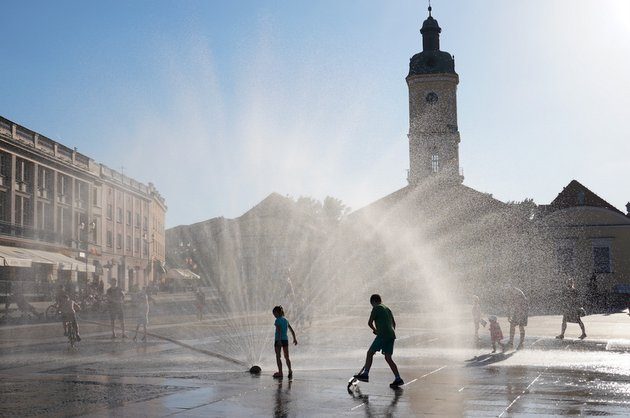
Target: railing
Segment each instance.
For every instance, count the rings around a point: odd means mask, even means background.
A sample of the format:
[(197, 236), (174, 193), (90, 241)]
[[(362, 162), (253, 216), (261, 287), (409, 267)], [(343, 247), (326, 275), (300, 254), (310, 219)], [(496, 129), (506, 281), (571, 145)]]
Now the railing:
[(39, 229), (33, 227), (14, 224), (4, 221), (0, 221), (0, 235), (16, 237), (52, 243), (64, 243), (62, 236), (57, 232)]

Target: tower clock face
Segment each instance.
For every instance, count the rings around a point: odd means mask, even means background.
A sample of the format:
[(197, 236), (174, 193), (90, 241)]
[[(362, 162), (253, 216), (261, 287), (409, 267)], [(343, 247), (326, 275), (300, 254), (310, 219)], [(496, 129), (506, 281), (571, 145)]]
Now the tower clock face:
[(432, 104), (436, 103), (438, 100), (438, 96), (435, 92), (431, 92), (429, 93), (428, 93), (425, 99), (427, 103)]

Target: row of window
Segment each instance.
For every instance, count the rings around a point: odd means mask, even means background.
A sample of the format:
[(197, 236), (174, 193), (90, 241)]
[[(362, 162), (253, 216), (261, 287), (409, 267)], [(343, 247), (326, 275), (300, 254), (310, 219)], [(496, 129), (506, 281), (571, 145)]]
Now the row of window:
[[(123, 249), (123, 244), (125, 244), (125, 252), (132, 252), (139, 253), (141, 244), (142, 244), (142, 252), (145, 257), (148, 253), (149, 243), (145, 241), (141, 241), (140, 237), (133, 238), (133, 247), (132, 244), (132, 236), (127, 234), (126, 238), (126, 242), (123, 242), (123, 235), (120, 233), (116, 233), (116, 249), (121, 250)], [(112, 230), (107, 230), (106, 243), (107, 247), (113, 248), (114, 244), (114, 239)]]
[[(144, 215), (142, 225), (141, 222), (141, 215), (136, 212), (135, 215), (135, 223), (133, 222), (133, 218), (131, 210), (127, 210), (126, 223), (129, 226), (134, 226), (137, 228), (143, 227), (146, 231), (148, 228), (148, 217)], [(106, 211), (106, 216), (108, 220), (113, 220), (113, 205), (108, 203)], [(117, 207), (117, 214), (116, 221), (119, 223), (123, 223), (123, 210), (121, 207)]]
[[(592, 265), (594, 273), (612, 273), (612, 264), (611, 247), (607, 243), (602, 245), (595, 245), (592, 247), (593, 253)], [(575, 272), (576, 268), (576, 259), (575, 248), (572, 246), (562, 246), (557, 249), (557, 261), (560, 272), (571, 274)]]

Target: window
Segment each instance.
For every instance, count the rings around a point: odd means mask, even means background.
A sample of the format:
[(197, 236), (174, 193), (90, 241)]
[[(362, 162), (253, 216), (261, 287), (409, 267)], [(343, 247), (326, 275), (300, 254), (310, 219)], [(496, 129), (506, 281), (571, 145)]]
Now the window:
[(107, 245), (108, 247), (112, 247), (113, 245), (113, 234), (111, 230), (108, 230), (107, 233)]
[(107, 207), (107, 218), (111, 220), (113, 217), (113, 209), (112, 204), (108, 204)]
[(557, 254), (558, 270), (563, 273), (573, 273), (575, 269), (575, 250), (573, 246), (562, 246), (557, 249)]
[(132, 212), (129, 210), (127, 210), (127, 225), (130, 226), (132, 225)]
[(148, 220), (147, 216), (144, 216), (143, 219), (143, 228), (145, 231), (148, 230)]
[(121, 249), (122, 247), (122, 234), (118, 233), (117, 236), (116, 243), (116, 247), (117, 249)]
[[(10, 179), (11, 167), (11, 157), (10, 155), (3, 152), (1, 152), (0, 155), (0, 176), (6, 179)], [(6, 185), (6, 182), (2, 184)]]
[(100, 206), (99, 203), (99, 201), (100, 189), (95, 187), (93, 190), (93, 205), (96, 206)]
[(117, 221), (118, 223), (122, 223), (123, 221), (123, 209), (120, 207), (118, 207), (117, 210)]
[(140, 228), (141, 224), (141, 218), (139, 213), (136, 213), (135, 216), (136, 220), (135, 221), (135, 226), (136, 228)]
[(140, 250), (140, 238), (135, 238), (134, 252), (139, 252)]
[(433, 154), (431, 158), (431, 170), (433, 173), (437, 173), (439, 170), (439, 157), (437, 154)]
[(99, 223), (101, 223), (97, 220), (94, 220), (92, 225), (90, 226), (91, 234), (91, 242), (95, 243), (98, 242), (98, 235)]
[(59, 195), (63, 196), (67, 194), (69, 185), (69, 179), (65, 176), (60, 174), (58, 177), (58, 191)]
[(126, 238), (126, 250), (127, 252), (131, 252), (132, 248), (132, 237), (129, 235), (127, 235)]
[(45, 168), (40, 166), (38, 176), (38, 188), (40, 191), (40, 197), (48, 198), (48, 194), (47, 190), (52, 189), (52, 172)]
[(594, 273), (612, 273), (611, 262), (611, 253), (609, 245), (597, 245), (593, 247)]

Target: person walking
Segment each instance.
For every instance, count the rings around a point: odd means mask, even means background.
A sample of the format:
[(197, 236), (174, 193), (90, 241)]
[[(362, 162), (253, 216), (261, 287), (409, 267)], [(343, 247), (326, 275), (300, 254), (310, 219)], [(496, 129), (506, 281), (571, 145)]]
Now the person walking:
[(374, 354), (379, 351), (383, 352), (384, 357), (395, 377), (394, 381), (389, 386), (395, 388), (402, 386), (404, 382), (400, 376), (397, 366), (392, 357), (395, 339), (396, 339), (395, 330), (396, 325), (394, 317), (390, 309), (382, 303), (381, 295), (373, 294), (370, 298), (370, 303), (373, 307), (368, 321), (368, 325), (376, 336), (373, 342), (367, 352), (365, 363), (360, 372), (353, 376), (359, 381), (369, 382), (369, 373), (372, 363)]
[(195, 293), (195, 305), (197, 312), (197, 319), (200, 321), (204, 320), (203, 319), (203, 314), (206, 304), (206, 297), (203, 291), (198, 287)]
[(581, 319), (582, 308), (579, 306), (578, 297), (578, 291), (575, 286), (575, 282), (573, 278), (568, 278), (562, 291), (562, 299), (561, 303), (563, 311), (563, 316), (561, 329), (561, 333), (555, 338), (559, 339), (563, 339), (567, 326), (567, 322), (576, 323), (580, 326), (582, 333), (579, 338), (583, 339), (587, 337), (585, 330), (585, 326)]
[(122, 338), (127, 338), (125, 333), (124, 312), (124, 303), (125, 293), (117, 284), (117, 279), (112, 279), (112, 286), (108, 289), (106, 293), (111, 322), (112, 338), (116, 338), (115, 325), (115, 320), (119, 319), (122, 330)]
[(528, 323), (528, 311), (529, 307), (527, 298), (522, 290), (512, 285), (511, 284), (508, 291), (509, 293), (508, 320), (510, 324), (510, 337), (505, 349), (513, 348), (516, 327), (519, 326), (520, 336), (520, 340), (516, 350), (518, 350), (523, 348), (525, 336), (525, 328)]

